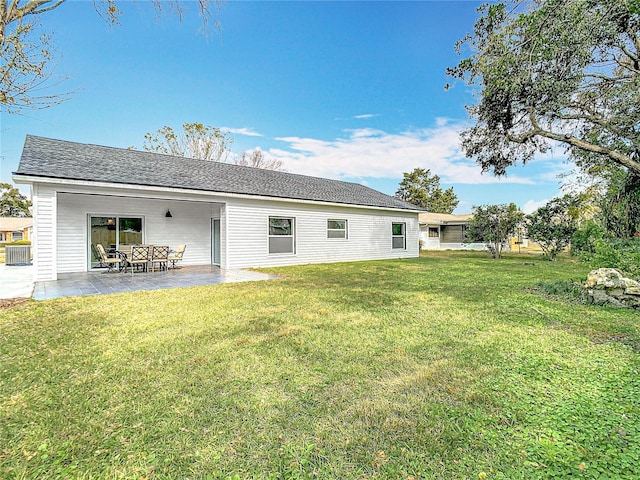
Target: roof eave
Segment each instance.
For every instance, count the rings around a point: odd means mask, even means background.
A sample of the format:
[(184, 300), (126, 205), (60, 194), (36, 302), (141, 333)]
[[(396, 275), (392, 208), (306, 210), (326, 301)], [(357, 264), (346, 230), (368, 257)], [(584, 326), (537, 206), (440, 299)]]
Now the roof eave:
[(207, 196), (212, 198), (227, 197), (242, 199), (267, 200), (285, 202), (334, 206), (376, 210), (383, 211), (393, 211), (411, 213), (418, 215), (421, 211), (417, 210), (386, 206), (365, 205), (352, 203), (329, 202), (316, 200), (302, 199), (298, 199), (287, 197), (266, 196), (192, 189), (173, 187), (134, 184), (130, 183), (101, 182), (90, 180), (82, 180), (65, 178), (41, 176), (38, 175), (13, 172), (12, 176), (15, 183), (20, 184), (30, 184), (41, 183), (61, 185), (86, 186), (106, 188), (115, 188), (123, 190), (127, 189), (132, 190), (149, 191)]

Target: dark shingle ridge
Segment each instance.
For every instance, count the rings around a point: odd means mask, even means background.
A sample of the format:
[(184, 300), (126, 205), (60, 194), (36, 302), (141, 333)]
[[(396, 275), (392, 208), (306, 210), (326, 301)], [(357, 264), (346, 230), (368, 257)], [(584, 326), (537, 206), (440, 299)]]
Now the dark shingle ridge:
[(360, 184), (238, 165), (187, 158), (142, 151), (87, 144), (27, 135), (17, 175), (144, 186), (164, 187), (212, 192), (302, 200), (418, 211), (420, 208)]

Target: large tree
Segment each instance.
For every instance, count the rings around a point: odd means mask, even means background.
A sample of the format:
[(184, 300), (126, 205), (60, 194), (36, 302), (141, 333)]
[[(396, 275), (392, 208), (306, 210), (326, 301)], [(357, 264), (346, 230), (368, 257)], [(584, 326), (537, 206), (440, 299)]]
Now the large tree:
[(8, 183), (0, 183), (0, 216), (5, 217), (27, 217), (31, 215), (30, 210), (32, 203), (27, 197), (20, 193), (18, 189)]
[(463, 148), (468, 156), (476, 159), (483, 169), (501, 176), (511, 164), (530, 161), (537, 152), (545, 152), (554, 143), (560, 143), (575, 157), (584, 161), (617, 164), (640, 177), (640, 129), (637, 122), (640, 117), (640, 9), (638, 0), (512, 0), (507, 2), (481, 6), (473, 34), (456, 44), (458, 54), (466, 44), (471, 47), (471, 55), (447, 71), (451, 76), (477, 88), (477, 102), (467, 108), (476, 123), (462, 134)]
[[(52, 79), (56, 61), (56, 57), (50, 36), (43, 31), (40, 20), (44, 14), (62, 6), (68, 0), (0, 0), (0, 108), (11, 113), (16, 113), (26, 109), (44, 108), (59, 103), (68, 97), (68, 93), (45, 93), (58, 82)], [(217, 24), (211, 10), (212, 5), (219, 6), (225, 0), (197, 0), (193, 2), (182, 0), (152, 0), (152, 4), (158, 13), (170, 11), (182, 18), (189, 4), (196, 6), (205, 26), (212, 20)], [(117, 24), (121, 13), (117, 5), (125, 0), (94, 0), (93, 3), (97, 13), (110, 24)]]
[(607, 233), (612, 236), (626, 238), (634, 236), (640, 229), (640, 177), (620, 168), (608, 168), (600, 175), (606, 187), (599, 198), (598, 204), (601, 211), (600, 219)]
[(165, 126), (153, 133), (146, 133), (143, 147), (146, 151), (211, 161), (226, 161), (230, 153), (230, 149), (233, 139), (228, 132), (224, 132), (218, 128), (196, 123), (184, 123), (182, 132), (176, 133), (172, 127)]
[(416, 168), (413, 172), (403, 174), (404, 178), (400, 183), (396, 193), (396, 197), (433, 213), (444, 213), (448, 214), (452, 213), (457, 206), (459, 201), (453, 190), (453, 186), (443, 191), (440, 185), (440, 178), (437, 174), (432, 176), (429, 169)]

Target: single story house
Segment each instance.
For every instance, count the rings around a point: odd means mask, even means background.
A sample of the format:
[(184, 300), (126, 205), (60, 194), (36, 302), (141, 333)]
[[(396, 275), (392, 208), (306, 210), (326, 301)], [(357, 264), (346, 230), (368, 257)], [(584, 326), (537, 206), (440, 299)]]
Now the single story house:
[[(481, 242), (468, 242), (466, 234), (468, 225), (473, 216), (472, 214), (444, 214), (428, 213), (419, 213), (420, 233), (420, 246), (422, 250), (486, 250), (486, 244)], [(541, 246), (527, 238), (525, 226), (518, 226), (516, 234), (508, 238), (506, 248), (512, 252), (525, 253), (542, 253)]]
[(31, 240), (33, 225), (33, 219), (30, 217), (0, 217), (0, 243), (9, 243), (21, 240)]
[(466, 242), (466, 232), (468, 224), (473, 215), (471, 214), (451, 214), (429, 213), (419, 213), (420, 233), (420, 244), (422, 250), (486, 250), (485, 243), (470, 243)]
[(28, 135), (26, 139), (18, 170), (13, 173), (14, 182), (31, 186), (34, 219), (33, 260), (35, 281), (55, 280), (60, 273), (90, 271), (98, 266), (94, 245), (100, 243), (107, 248), (117, 248), (124, 244), (187, 245), (183, 265), (215, 264), (228, 269), (364, 260), (417, 257), (419, 253), (419, 208), (359, 184), (236, 165), (184, 158), (139, 151), (64, 141)]

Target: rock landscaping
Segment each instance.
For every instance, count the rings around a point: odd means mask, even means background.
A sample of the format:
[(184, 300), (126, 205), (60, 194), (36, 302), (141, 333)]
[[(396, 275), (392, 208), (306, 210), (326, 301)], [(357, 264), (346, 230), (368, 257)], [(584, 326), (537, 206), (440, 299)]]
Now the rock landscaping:
[(616, 269), (610, 268), (600, 268), (589, 273), (585, 286), (589, 299), (593, 304), (600, 305), (606, 305), (623, 308), (629, 308), (640, 309), (640, 282), (629, 278), (624, 277), (622, 273)]

